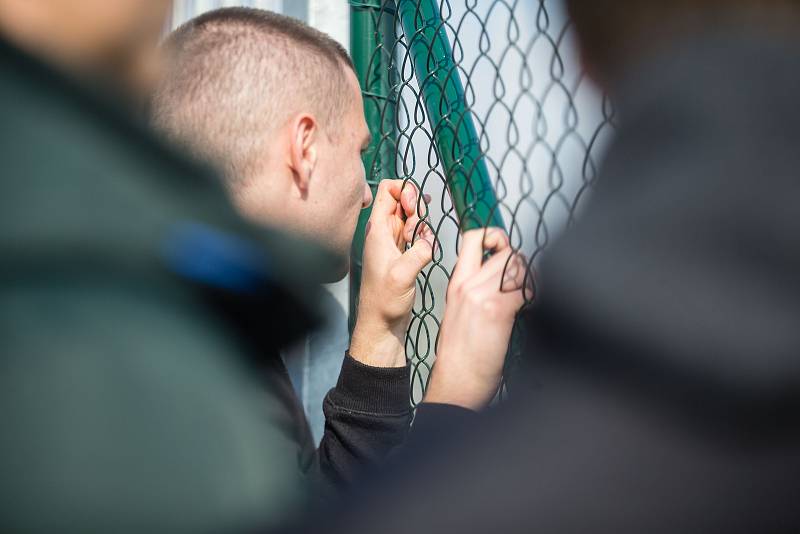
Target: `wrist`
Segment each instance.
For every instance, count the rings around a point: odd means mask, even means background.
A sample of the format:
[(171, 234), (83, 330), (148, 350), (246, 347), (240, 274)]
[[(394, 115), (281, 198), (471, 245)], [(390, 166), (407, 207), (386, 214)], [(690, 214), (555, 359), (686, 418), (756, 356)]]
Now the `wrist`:
[(454, 369), (449, 370), (440, 366), (434, 365), (423, 402), (429, 403), (453, 405), (474, 411), (478, 411), (484, 408), (490, 403), (497, 391), (497, 387), (481, 381), (470, 380), (466, 374)]
[(404, 344), (404, 331), (399, 334), (392, 328), (369, 321), (358, 319), (352, 335), (349, 352), (352, 358), (366, 365), (377, 367), (405, 367), (407, 363)]

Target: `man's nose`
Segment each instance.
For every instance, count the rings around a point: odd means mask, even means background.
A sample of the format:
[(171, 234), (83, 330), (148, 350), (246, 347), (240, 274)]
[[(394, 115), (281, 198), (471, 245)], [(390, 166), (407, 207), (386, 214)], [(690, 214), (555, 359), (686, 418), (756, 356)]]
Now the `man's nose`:
[(368, 207), (372, 204), (373, 200), (373, 196), (372, 191), (368, 183), (364, 182), (364, 193), (362, 201), (362, 209)]

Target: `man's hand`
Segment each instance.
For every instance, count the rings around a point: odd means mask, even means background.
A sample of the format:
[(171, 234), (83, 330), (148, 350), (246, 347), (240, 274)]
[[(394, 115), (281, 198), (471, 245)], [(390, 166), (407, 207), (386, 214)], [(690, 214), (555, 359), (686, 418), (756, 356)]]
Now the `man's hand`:
[[(350, 355), (364, 364), (381, 367), (400, 367), (406, 365), (404, 339), (414, 301), (416, 276), (432, 259), (434, 239), (431, 231), (425, 224), (420, 225), (417, 210), (419, 194), (417, 188), (410, 182), (404, 184), (402, 180), (382, 180), (379, 185), (365, 237), (362, 277), (357, 319), (350, 346)], [(408, 244), (413, 241), (413, 245), (406, 250)]]
[[(498, 229), (482, 229), (464, 232), (462, 248), (448, 288), (446, 306), (440, 333), (436, 360), (424, 402), (452, 404), (475, 410), (487, 406), (498, 390), (515, 316), (524, 303), (523, 286), (526, 282), (527, 265), (524, 257), (511, 249), (506, 233)], [(494, 253), (484, 262), (484, 250)]]

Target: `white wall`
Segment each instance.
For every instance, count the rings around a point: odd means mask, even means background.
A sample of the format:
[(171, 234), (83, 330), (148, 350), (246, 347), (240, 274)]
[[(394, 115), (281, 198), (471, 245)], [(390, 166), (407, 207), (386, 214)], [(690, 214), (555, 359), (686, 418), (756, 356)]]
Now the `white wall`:
[(349, 49), (349, 3), (345, 0), (308, 0), (308, 18), (307, 22), (312, 26), (326, 33), (343, 45), (347, 49)]
[(189, 19), (202, 13), (208, 11), (222, 7), (243, 6), (260, 8), (281, 13), (284, 13), (284, 4), (289, 4), (297, 2), (299, 0), (174, 0), (171, 27), (173, 29)]

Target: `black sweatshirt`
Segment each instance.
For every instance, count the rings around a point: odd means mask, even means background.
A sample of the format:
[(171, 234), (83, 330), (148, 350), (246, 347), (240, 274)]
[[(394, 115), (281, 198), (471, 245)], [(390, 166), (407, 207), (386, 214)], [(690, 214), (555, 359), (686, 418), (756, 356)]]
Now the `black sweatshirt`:
[(270, 392), (277, 396), (285, 411), (274, 421), (284, 433), (297, 444), (298, 466), (316, 489), (324, 492), (344, 486), (355, 478), (366, 467), (374, 467), (384, 460), (390, 451), (404, 442), (411, 420), (409, 397), (410, 377), (408, 367), (384, 368), (368, 366), (345, 354), (338, 382), (328, 393), (323, 402), (325, 429), (318, 449), (315, 444), (304, 412), (282, 360), (277, 355), (271, 358), (264, 371)]

